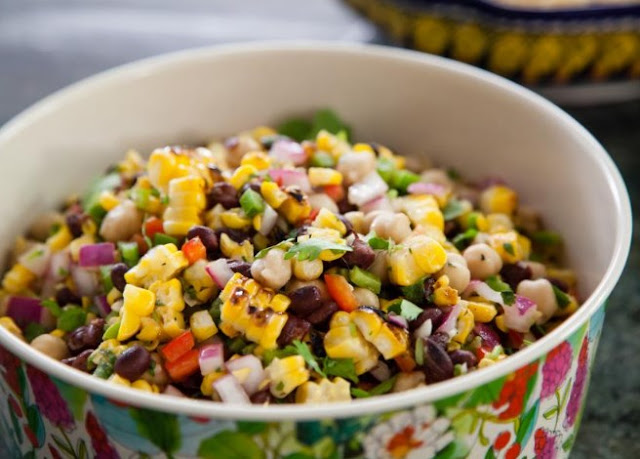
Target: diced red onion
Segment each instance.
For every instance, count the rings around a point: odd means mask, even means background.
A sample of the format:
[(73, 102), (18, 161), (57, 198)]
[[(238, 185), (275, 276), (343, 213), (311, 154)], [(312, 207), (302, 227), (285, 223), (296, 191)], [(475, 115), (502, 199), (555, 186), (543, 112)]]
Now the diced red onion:
[(99, 283), (97, 273), (87, 268), (81, 267), (73, 264), (70, 269), (72, 278), (76, 287), (77, 293), (81, 296), (94, 296), (98, 291)]
[(388, 380), (391, 376), (391, 372), (387, 364), (382, 361), (378, 361), (375, 367), (374, 367), (369, 371), (373, 377), (374, 377), (379, 381), (384, 381)]
[(286, 187), (291, 186), (298, 186), (302, 192), (307, 193), (311, 192), (311, 186), (307, 174), (304, 170), (296, 169), (270, 169), (268, 173), (274, 180)]
[(12, 318), (17, 325), (22, 328), (33, 322), (40, 323), (42, 318), (42, 313), (44, 309), (39, 299), (30, 297), (12, 296), (8, 299), (6, 315)]
[(270, 206), (266, 203), (265, 209), (262, 215), (261, 224), (259, 229), (259, 233), (266, 236), (272, 231), (276, 224), (278, 217), (278, 213)]
[(210, 262), (205, 266), (205, 270), (208, 274), (220, 288), (224, 288), (227, 282), (230, 280), (234, 273), (229, 267), (226, 259), (217, 259), (217, 260)]
[(225, 365), (228, 371), (231, 373), (241, 370), (249, 370), (247, 378), (243, 381), (241, 381), (241, 385), (249, 396), (250, 396), (257, 392), (266, 378), (266, 373), (263, 368), (260, 360), (255, 355), (250, 354), (228, 361)]
[(180, 390), (175, 387), (171, 385), (167, 385), (164, 390), (162, 394), (169, 395), (184, 398), (186, 398), (186, 395), (181, 392)]
[(496, 332), (487, 324), (478, 322), (474, 327), (474, 331), (481, 339), (483, 343), (481, 347), (487, 348), (491, 350), (496, 346), (501, 344), (500, 338)]
[(431, 336), (433, 329), (433, 323), (431, 319), (428, 319), (419, 326), (414, 332), (414, 336), (417, 338), (426, 338), (430, 336)]
[(237, 379), (232, 375), (226, 375), (219, 378), (213, 382), (213, 388), (218, 394), (221, 400), (226, 403), (247, 404), (251, 404), (249, 397)]
[(492, 289), (489, 285), (484, 282), (477, 280), (472, 280), (467, 287), (463, 293), (463, 298), (468, 298), (471, 294), (475, 293), (479, 295), (487, 300), (504, 305), (504, 301), (500, 293)]
[(95, 303), (97, 309), (100, 316), (104, 318), (111, 312), (111, 307), (108, 302), (106, 296), (102, 295), (94, 297), (94, 305)]
[(367, 214), (374, 211), (386, 211), (393, 212), (393, 207), (390, 202), (386, 195), (382, 195), (360, 206), (360, 210), (364, 213)]
[(282, 139), (284, 140), (279, 140), (273, 143), (269, 152), (270, 156), (282, 162), (290, 162), (296, 165), (303, 165), (307, 160), (307, 154), (303, 147), (298, 142)]
[(104, 243), (90, 244), (82, 246), (79, 251), (79, 265), (85, 267), (94, 267), (104, 265), (113, 264), (115, 261), (115, 247), (113, 243), (109, 242), (102, 242)]
[(408, 186), (407, 191), (411, 194), (428, 194), (438, 196), (444, 196), (447, 190), (445, 186), (437, 183), (432, 183), (416, 182), (418, 183), (413, 183)]
[(531, 326), (537, 321), (541, 314), (537, 309), (537, 305), (530, 299), (520, 295), (516, 295), (515, 303), (512, 305), (508, 305), (504, 306), (504, 314), (505, 326), (510, 329), (522, 333), (528, 332)]
[(407, 319), (399, 315), (393, 313), (389, 313), (387, 317), (389, 322), (395, 325), (405, 329), (408, 329), (408, 324)]
[(224, 364), (224, 349), (222, 343), (215, 343), (202, 346), (199, 351), (199, 364), (202, 376), (221, 370)]
[(445, 318), (443, 322), (436, 331), (441, 332), (451, 335), (453, 331), (457, 328), (457, 320), (462, 308), (460, 304), (456, 304), (450, 309)]
[(49, 248), (46, 244), (38, 243), (18, 258), (18, 262), (31, 272), (38, 277), (42, 277), (48, 268), (51, 256), (51, 252)]
[(348, 192), (348, 199), (349, 203), (360, 206), (384, 194), (388, 189), (388, 185), (380, 176), (376, 171), (372, 171), (360, 181), (350, 186)]
[(70, 254), (67, 250), (63, 250), (52, 254), (49, 266), (47, 277), (57, 282), (62, 280), (69, 274), (71, 262)]

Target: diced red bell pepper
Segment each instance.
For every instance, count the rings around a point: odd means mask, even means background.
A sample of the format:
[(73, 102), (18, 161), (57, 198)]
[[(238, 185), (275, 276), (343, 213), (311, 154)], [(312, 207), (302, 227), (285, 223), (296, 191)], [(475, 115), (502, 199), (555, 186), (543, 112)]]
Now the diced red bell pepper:
[(194, 237), (183, 244), (182, 249), (183, 253), (187, 259), (190, 265), (201, 259), (206, 259), (206, 248), (199, 237)]
[(324, 278), (329, 294), (337, 304), (339, 308), (346, 312), (350, 312), (356, 309), (359, 304), (353, 292), (353, 288), (351, 286), (343, 276), (336, 274), (325, 274)]
[(394, 359), (400, 369), (404, 372), (410, 372), (414, 370), (417, 365), (415, 360), (409, 352), (404, 352), (396, 357)]
[(312, 209), (309, 215), (308, 220), (311, 222), (313, 222), (319, 213), (319, 209), (314, 209), (316, 208)]
[(162, 355), (167, 362), (172, 362), (177, 360), (191, 350), (195, 345), (194, 337), (190, 330), (187, 330), (173, 339), (163, 347), (160, 351)]
[(509, 339), (511, 346), (515, 349), (521, 349), (524, 343), (524, 334), (513, 330), (509, 330), (508, 333)]
[(192, 349), (176, 360), (169, 362), (165, 362), (165, 368), (170, 378), (174, 381), (180, 381), (193, 374), (199, 370), (199, 349)]
[(157, 233), (164, 233), (163, 225), (163, 221), (159, 218), (155, 217), (150, 217), (144, 222), (145, 234), (146, 236), (153, 240), (154, 235)]
[(324, 193), (328, 195), (332, 199), (336, 202), (340, 202), (344, 198), (345, 194), (344, 189), (342, 185), (324, 185)]

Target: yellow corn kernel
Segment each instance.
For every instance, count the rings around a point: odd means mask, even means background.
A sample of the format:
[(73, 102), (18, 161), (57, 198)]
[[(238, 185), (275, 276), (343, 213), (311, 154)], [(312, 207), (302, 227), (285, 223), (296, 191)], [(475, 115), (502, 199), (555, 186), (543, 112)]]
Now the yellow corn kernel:
[(59, 329), (55, 329), (48, 334), (51, 334), (53, 336), (60, 338), (62, 338), (64, 337), (66, 333), (64, 330)]
[(86, 235), (95, 236), (98, 230), (98, 228), (96, 224), (93, 219), (85, 219), (82, 224), (81, 227), (82, 232)]
[(325, 377), (318, 383), (308, 381), (300, 386), (296, 392), (296, 403), (318, 404), (328, 402), (346, 402), (351, 401), (350, 388), (349, 382), (337, 376), (332, 382)]
[(179, 311), (175, 310), (168, 306), (161, 306), (156, 308), (156, 309), (164, 337), (173, 338), (177, 336), (185, 330), (185, 323), (183, 313)]
[(458, 332), (452, 339), (460, 344), (464, 344), (466, 341), (470, 333), (475, 325), (474, 317), (473, 313), (469, 309), (465, 309), (460, 315), (457, 322)]
[(365, 339), (376, 347), (386, 360), (391, 359), (407, 351), (409, 340), (407, 331), (398, 327), (391, 327), (376, 313), (369, 309), (358, 309), (350, 313), (351, 319)]
[(337, 139), (333, 135), (328, 132), (324, 130), (320, 130), (316, 137), (316, 145), (318, 150), (323, 150), (328, 152), (332, 152), (334, 147), (337, 145)]
[(499, 330), (500, 330), (504, 333), (508, 333), (508, 329), (505, 324), (505, 319), (503, 314), (499, 315), (495, 318), (495, 324)]
[(47, 239), (46, 243), (53, 253), (63, 249), (72, 241), (73, 237), (67, 225), (61, 225), (58, 231)]
[(125, 279), (127, 283), (139, 286), (148, 287), (156, 281), (165, 281), (175, 276), (190, 264), (182, 252), (178, 250), (174, 244), (167, 244), (154, 247), (145, 254), (140, 260), (137, 265), (130, 269), (125, 275)]
[(269, 168), (271, 164), (271, 159), (268, 155), (263, 152), (259, 151), (252, 151), (244, 155), (241, 161), (241, 166), (251, 166), (259, 170), (264, 170)]
[(367, 372), (377, 364), (379, 354), (374, 346), (366, 340), (364, 338), (355, 323), (352, 322), (349, 313), (342, 311), (338, 311), (332, 317), (330, 323), (330, 329), (324, 337), (324, 346), (328, 356), (332, 358), (352, 358), (354, 361), (356, 373), (361, 374)]
[(578, 309), (579, 305), (575, 298), (572, 296), (570, 296), (570, 301), (568, 305), (566, 307), (557, 309), (554, 315), (556, 317), (566, 317), (572, 314)]
[(185, 270), (183, 274), (183, 279), (188, 285), (192, 287), (193, 296), (199, 301), (203, 303), (209, 301), (217, 292), (217, 287), (210, 276), (206, 272), (205, 268), (207, 264), (206, 260), (202, 259), (197, 261)]
[(229, 210), (221, 213), (220, 216), (222, 223), (227, 227), (233, 229), (238, 229), (243, 230), (249, 228), (251, 225), (251, 219), (244, 214), (240, 209), (236, 209), (232, 210)]
[(123, 294), (123, 308), (127, 309), (134, 314), (142, 317), (150, 315), (154, 310), (156, 298), (154, 293), (152, 291), (137, 287), (133, 285), (126, 285)]
[(108, 379), (110, 382), (116, 384), (124, 386), (129, 387), (131, 386), (131, 382), (115, 373), (113, 373)]
[(239, 190), (243, 186), (248, 182), (253, 175), (257, 173), (258, 169), (252, 165), (243, 165), (238, 167), (231, 176), (228, 181), (233, 187)]
[(343, 178), (341, 173), (334, 169), (329, 168), (315, 167), (310, 167), (308, 170), (309, 181), (312, 186), (338, 185), (342, 184)]
[(101, 192), (98, 202), (100, 206), (104, 208), (107, 211), (109, 211), (117, 206), (120, 202), (113, 192), (106, 190)]
[(153, 186), (161, 190), (166, 193), (168, 188), (169, 182), (174, 178), (184, 176), (189, 173), (188, 169), (185, 165), (185, 161), (186, 157), (180, 157), (176, 155), (168, 148), (154, 150), (149, 158), (147, 165), (148, 177)]
[(309, 216), (311, 212), (311, 207), (306, 196), (303, 196), (301, 201), (291, 195), (279, 206), (278, 210), (286, 219), (290, 223), (295, 224), (303, 220)]
[(337, 230), (340, 236), (344, 236), (346, 232), (346, 227), (344, 223), (332, 212), (326, 208), (322, 208), (317, 215), (312, 224), (313, 227), (322, 228), (327, 228)]
[(497, 314), (497, 310), (494, 305), (481, 302), (468, 301), (466, 304), (468, 309), (473, 315), (475, 321), (482, 323), (488, 323), (492, 321)]
[(117, 339), (120, 341), (124, 341), (130, 338), (136, 334), (140, 328), (141, 324), (141, 318), (137, 315), (130, 311), (122, 307), (120, 315), (121, 317), (120, 326), (117, 335)]
[(490, 234), (511, 231), (514, 229), (514, 225), (509, 215), (501, 213), (494, 213), (486, 215), (486, 218), (488, 227), (487, 232), (492, 233)]
[(275, 397), (282, 398), (286, 396), (299, 386), (309, 380), (310, 374), (305, 365), (304, 357), (298, 355), (285, 357), (281, 359), (276, 358), (265, 368), (270, 380), (270, 391)]
[(324, 267), (322, 261), (318, 259), (312, 260), (307, 260), (301, 261), (296, 258), (294, 258), (292, 263), (293, 273), (296, 278), (304, 281), (308, 281), (312, 280), (317, 279), (322, 275)]
[(494, 213), (501, 213), (511, 215), (517, 207), (518, 203), (518, 197), (515, 191), (503, 185), (493, 185), (482, 192), (480, 196), (480, 207), (483, 212), (487, 214)]
[(567, 284), (570, 289), (574, 288), (576, 284), (576, 276), (574, 271), (569, 269), (564, 269), (551, 267), (547, 267), (546, 273), (549, 278), (557, 279)]
[(406, 214), (414, 225), (431, 225), (441, 231), (444, 231), (444, 217), (437, 201), (432, 195), (414, 195), (401, 197), (396, 199), (396, 204), (400, 210)]
[(79, 252), (81, 247), (95, 243), (95, 238), (91, 235), (85, 234), (73, 240), (69, 243), (69, 247), (72, 260), (77, 262), (79, 259)]
[(14, 335), (22, 339), (23, 337), (22, 331), (15, 323), (11, 318), (7, 316), (2, 316), (4, 317), (0, 317), (0, 325)]
[(166, 282), (156, 281), (148, 289), (156, 295), (156, 304), (159, 306), (166, 306), (175, 311), (181, 311), (184, 309), (185, 305), (182, 292), (182, 283), (177, 279), (172, 279)]
[(375, 153), (373, 149), (369, 144), (363, 143), (357, 143), (353, 145), (352, 150), (355, 152), (366, 152)]
[(154, 391), (152, 385), (148, 382), (142, 379), (139, 379), (132, 383), (131, 386), (132, 388), (151, 393), (155, 392)]
[(281, 294), (275, 294), (269, 303), (269, 308), (278, 313), (285, 312), (289, 306), (291, 302), (290, 298), (285, 295)]
[(109, 292), (106, 297), (107, 301), (109, 305), (112, 305), (121, 298), (122, 298), (122, 294), (119, 290), (114, 287), (109, 291)]
[(196, 340), (200, 342), (212, 337), (218, 332), (217, 328), (211, 316), (207, 310), (195, 312), (190, 318), (190, 328)]
[(5, 273), (2, 283), (2, 288), (11, 294), (17, 294), (27, 289), (31, 283), (35, 280), (36, 276), (24, 266), (20, 264), (15, 264), (9, 271)]
[(392, 284), (403, 286), (408, 286), (414, 284), (426, 274), (423, 271), (417, 264), (415, 259), (410, 253), (408, 248), (400, 246), (396, 246), (394, 249), (389, 251), (387, 256), (389, 268), (389, 279)]
[(442, 269), (446, 263), (447, 256), (445, 251), (441, 244), (429, 236), (419, 235), (412, 237), (405, 243), (413, 257), (416, 263), (422, 270), (426, 274), (432, 274)]
[(277, 183), (273, 182), (263, 181), (260, 186), (260, 191), (262, 195), (265, 200), (272, 208), (277, 209), (287, 200), (289, 196), (282, 190), (280, 188)]
[(162, 330), (158, 323), (153, 319), (149, 317), (142, 317), (141, 320), (141, 325), (140, 332), (136, 336), (137, 339), (141, 341), (152, 342), (158, 340), (161, 336)]
[(201, 385), (201, 391), (203, 395), (208, 396), (213, 396), (213, 384), (216, 380), (225, 375), (225, 372), (213, 372), (204, 376)]
[(129, 176), (133, 175), (144, 170), (145, 163), (143, 159), (137, 151), (131, 149), (126, 152), (124, 160), (118, 164), (118, 168), (119, 172), (123, 173)]
[(525, 237), (520, 235), (514, 231), (507, 231), (509, 232), (504, 232), (492, 234), (489, 237), (489, 244), (500, 256), (505, 263), (515, 263), (527, 258), (529, 256), (531, 244), (529, 240)]
[(381, 158), (385, 158), (389, 159), (393, 161), (396, 169), (401, 169), (405, 168), (406, 164), (406, 159), (402, 156), (396, 155), (388, 148), (382, 145), (378, 144), (377, 147), (378, 153)]
[(224, 255), (229, 258), (243, 260), (243, 261), (252, 262), (254, 257), (254, 253), (253, 246), (249, 240), (245, 240), (240, 244), (234, 241), (225, 233), (223, 233), (220, 238), (220, 249), (223, 254)]
[(489, 228), (489, 223), (486, 216), (480, 212), (474, 211), (472, 212), (468, 212), (460, 216), (457, 220), (458, 222), (464, 230), (474, 227), (481, 232), (488, 232)]

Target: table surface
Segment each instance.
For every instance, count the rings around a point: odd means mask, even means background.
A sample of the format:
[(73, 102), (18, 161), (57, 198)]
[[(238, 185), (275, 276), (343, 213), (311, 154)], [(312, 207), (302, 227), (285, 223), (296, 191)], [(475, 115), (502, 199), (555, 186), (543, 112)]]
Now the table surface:
[[(284, 0), (231, 2), (222, 0), (92, 0), (0, 0), (0, 125), (41, 97), (74, 81), (113, 66), (151, 55), (194, 46), (261, 39), (324, 39), (375, 42), (383, 41), (374, 28), (335, 0)], [(572, 458), (600, 457), (640, 457), (640, 351), (637, 334), (640, 329), (640, 227), (636, 214), (633, 246), (627, 268), (609, 303), (607, 318), (593, 373), (586, 411)], [(623, 104), (567, 109), (600, 140), (616, 162), (625, 178), (634, 206), (640, 202), (640, 101), (630, 101)]]

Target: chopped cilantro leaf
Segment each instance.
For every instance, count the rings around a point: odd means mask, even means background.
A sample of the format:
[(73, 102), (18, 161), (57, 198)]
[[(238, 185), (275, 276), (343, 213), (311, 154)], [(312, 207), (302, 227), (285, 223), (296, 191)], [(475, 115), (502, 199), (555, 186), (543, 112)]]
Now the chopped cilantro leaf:
[(452, 241), (456, 248), (462, 251), (471, 243), (478, 233), (478, 230), (474, 228), (469, 228), (463, 233), (461, 233), (455, 236)]
[(384, 381), (372, 389), (368, 391), (358, 388), (352, 388), (351, 391), (352, 396), (359, 398), (368, 398), (368, 397), (380, 395), (388, 393), (393, 387), (396, 380), (397, 376), (395, 376), (385, 381)]
[(504, 302), (508, 305), (512, 305), (515, 301), (515, 295), (510, 286), (495, 275), (488, 277), (485, 281), (490, 288), (500, 293)]
[(422, 309), (411, 302), (405, 299), (388, 307), (388, 312), (393, 312), (403, 317), (409, 321), (415, 320), (423, 311)]
[(41, 301), (41, 305), (50, 311), (51, 314), (55, 317), (59, 317), (62, 311), (59, 305), (55, 300), (51, 300), (47, 299), (48, 300), (43, 300)]
[(261, 250), (255, 255), (254, 259), (259, 259), (264, 257), (270, 250), (277, 249), (287, 250), (291, 247), (293, 239), (294, 238), (289, 238), (287, 239), (282, 241), (277, 244), (274, 245)]
[(300, 261), (308, 260), (312, 261), (318, 258), (323, 250), (330, 250), (335, 253), (345, 252), (349, 252), (353, 250), (350, 246), (333, 242), (318, 238), (310, 238), (298, 243), (289, 248), (284, 258), (289, 259), (296, 257)]
[(445, 206), (442, 211), (444, 219), (448, 221), (458, 217), (465, 213), (467, 208), (462, 201), (455, 199), (450, 199)]
[(569, 295), (564, 292), (556, 286), (552, 284), (552, 288), (557, 302), (560, 309), (564, 309), (571, 304), (571, 299)]
[(303, 358), (310, 368), (323, 377), (327, 377), (324, 373), (320, 368), (312, 352), (306, 343), (304, 343), (298, 340), (294, 340), (292, 344), (296, 349), (299, 355), (303, 357)]
[(513, 256), (515, 255), (515, 251), (513, 245), (510, 243), (504, 243), (503, 246), (504, 250), (508, 253)]
[(375, 236), (373, 236), (369, 238), (367, 242), (368, 242), (369, 246), (375, 250), (387, 250), (392, 247), (393, 243), (390, 239), (385, 239)]
[(537, 231), (531, 234), (531, 238), (533, 241), (535, 243), (543, 245), (560, 245), (562, 242), (562, 237), (557, 233), (553, 231), (541, 230), (542, 231)]
[(414, 303), (420, 303), (424, 301), (425, 297), (425, 290), (424, 286), (425, 282), (425, 278), (421, 278), (419, 281), (411, 285), (401, 287), (402, 295), (408, 300)]
[(328, 376), (335, 376), (350, 380), (354, 383), (358, 383), (358, 378), (353, 360), (352, 358), (337, 359), (333, 359), (326, 356), (323, 362), (323, 372)]

